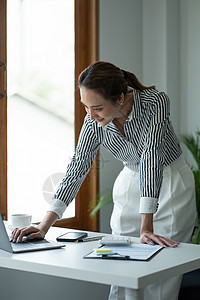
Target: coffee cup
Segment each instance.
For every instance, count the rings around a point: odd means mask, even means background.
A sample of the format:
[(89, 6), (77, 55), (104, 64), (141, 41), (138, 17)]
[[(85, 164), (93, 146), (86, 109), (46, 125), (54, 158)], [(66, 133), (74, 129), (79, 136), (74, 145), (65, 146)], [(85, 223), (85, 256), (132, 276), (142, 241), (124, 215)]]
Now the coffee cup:
[(12, 228), (17, 228), (21, 229), (21, 228), (29, 226), (31, 222), (32, 216), (29, 214), (12, 214), (11, 217), (11, 224)]

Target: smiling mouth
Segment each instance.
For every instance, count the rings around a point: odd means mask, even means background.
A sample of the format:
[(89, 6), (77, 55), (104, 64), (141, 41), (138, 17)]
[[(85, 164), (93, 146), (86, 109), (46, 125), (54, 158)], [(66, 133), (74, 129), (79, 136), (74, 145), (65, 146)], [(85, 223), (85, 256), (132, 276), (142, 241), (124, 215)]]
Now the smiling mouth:
[(105, 119), (103, 118), (102, 119), (98, 119), (95, 121), (100, 122), (101, 122)]

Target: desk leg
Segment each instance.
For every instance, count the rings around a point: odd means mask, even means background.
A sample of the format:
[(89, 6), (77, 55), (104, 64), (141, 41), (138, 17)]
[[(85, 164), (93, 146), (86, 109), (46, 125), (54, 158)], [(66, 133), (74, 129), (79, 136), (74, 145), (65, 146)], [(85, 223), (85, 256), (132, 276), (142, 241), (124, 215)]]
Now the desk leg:
[(116, 286), (111, 286), (110, 293), (108, 300), (116, 300), (120, 298), (120, 299), (129, 300), (140, 300), (140, 291), (139, 289), (135, 289), (127, 288)]
[(133, 289), (125, 288), (125, 300), (138, 300), (142, 299), (140, 297), (140, 290), (138, 289)]
[(137, 300), (140, 300), (140, 290), (139, 289), (135, 290), (137, 289), (133, 290), (135, 291), (135, 298), (133, 299)]

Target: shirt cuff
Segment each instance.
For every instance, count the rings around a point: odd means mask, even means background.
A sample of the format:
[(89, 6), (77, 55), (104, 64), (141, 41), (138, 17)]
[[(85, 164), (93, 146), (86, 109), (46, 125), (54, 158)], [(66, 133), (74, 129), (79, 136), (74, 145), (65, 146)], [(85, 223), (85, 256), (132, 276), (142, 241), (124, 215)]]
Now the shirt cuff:
[(49, 207), (47, 211), (51, 211), (57, 214), (59, 218), (60, 219), (61, 219), (63, 214), (67, 207), (67, 206), (63, 201), (56, 199)]
[(141, 197), (140, 202), (140, 207), (139, 212), (140, 214), (145, 213), (151, 213), (153, 214), (157, 212), (158, 208), (158, 199), (156, 198), (145, 197)]

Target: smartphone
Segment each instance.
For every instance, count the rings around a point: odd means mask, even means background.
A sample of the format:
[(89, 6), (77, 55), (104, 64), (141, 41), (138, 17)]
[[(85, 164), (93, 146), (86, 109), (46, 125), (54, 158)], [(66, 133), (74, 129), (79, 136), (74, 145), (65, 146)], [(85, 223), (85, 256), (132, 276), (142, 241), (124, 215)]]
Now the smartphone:
[(66, 233), (56, 238), (58, 239), (55, 240), (59, 241), (64, 242), (73, 242), (81, 240), (86, 237), (87, 237), (87, 233), (83, 232), (69, 232), (67, 233)]

